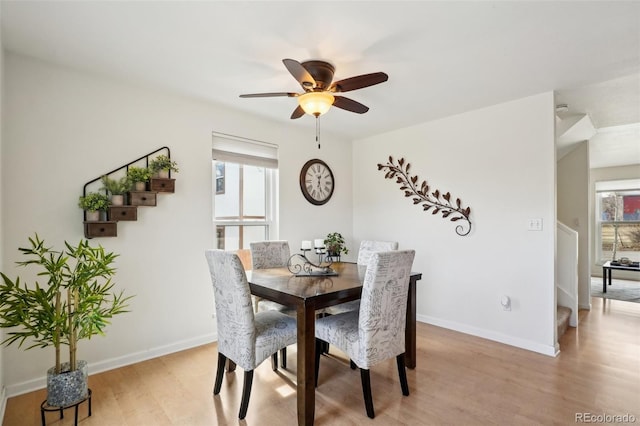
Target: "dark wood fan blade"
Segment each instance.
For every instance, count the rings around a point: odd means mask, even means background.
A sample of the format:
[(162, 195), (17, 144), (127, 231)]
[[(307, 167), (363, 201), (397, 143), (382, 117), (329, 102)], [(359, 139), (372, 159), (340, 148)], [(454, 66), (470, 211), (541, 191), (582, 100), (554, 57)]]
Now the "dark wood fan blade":
[(305, 113), (303, 109), (299, 106), (297, 106), (297, 107), (293, 112), (290, 118), (292, 119), (296, 119), (302, 117)]
[(346, 92), (370, 86), (385, 82), (388, 80), (388, 74), (381, 72), (374, 73), (366, 74), (345, 79), (332, 83), (329, 90), (333, 92)]
[(346, 110), (357, 113), (361, 114), (366, 113), (369, 109), (368, 107), (360, 103), (349, 98), (344, 97), (340, 96), (336, 96), (334, 101), (333, 106)]
[(291, 74), (301, 85), (305, 90), (313, 88), (317, 85), (312, 75), (297, 61), (292, 59), (283, 59), (283, 63), (287, 69)]
[(289, 92), (275, 92), (273, 93), (264, 93), (248, 94), (244, 94), (238, 95), (242, 98), (268, 97), (297, 97), (298, 95), (297, 93)]

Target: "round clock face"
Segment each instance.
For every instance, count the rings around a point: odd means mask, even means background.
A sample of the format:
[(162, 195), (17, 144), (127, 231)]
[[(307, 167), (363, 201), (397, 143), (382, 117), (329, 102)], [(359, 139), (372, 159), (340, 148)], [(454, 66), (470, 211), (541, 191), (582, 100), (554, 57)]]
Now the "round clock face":
[(300, 174), (300, 184), (301, 190), (305, 198), (311, 203), (315, 205), (322, 205), (329, 201), (334, 191), (334, 177), (332, 172), (326, 163), (318, 159), (313, 159), (306, 162), (302, 168)]

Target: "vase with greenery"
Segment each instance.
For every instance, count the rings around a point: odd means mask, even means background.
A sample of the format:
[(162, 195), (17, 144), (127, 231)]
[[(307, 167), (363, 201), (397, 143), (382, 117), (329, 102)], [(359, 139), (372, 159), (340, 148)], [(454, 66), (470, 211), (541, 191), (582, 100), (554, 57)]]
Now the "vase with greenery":
[(149, 169), (153, 175), (157, 175), (159, 177), (168, 177), (170, 171), (179, 172), (176, 162), (171, 160), (167, 155), (160, 155), (152, 159), (149, 163)]
[(124, 205), (124, 194), (130, 190), (132, 185), (131, 181), (129, 180), (127, 176), (122, 177), (119, 179), (112, 179), (105, 175), (101, 179), (103, 184), (103, 188), (110, 194), (111, 198), (111, 204), (116, 205)]
[(325, 248), (329, 257), (340, 259), (341, 253), (348, 254), (349, 251), (345, 244), (345, 240), (341, 234), (337, 232), (333, 232), (328, 234), (324, 240)]
[[(29, 238), (30, 247), (18, 249), (28, 259), (16, 263), (21, 266), (37, 268), (37, 275), (44, 279), (31, 284), (22, 283), (19, 277), (13, 280), (0, 271), (0, 327), (9, 328), (2, 343), (7, 346), (16, 343), (21, 347), (27, 345), (25, 349), (53, 347), (55, 351), (55, 364), (47, 373), (47, 403), (52, 406), (63, 407), (71, 405), (86, 398), (88, 391), (86, 380), (87, 376), (86, 361), (77, 360), (77, 343), (83, 339), (88, 339), (97, 334), (104, 335), (104, 330), (113, 316), (127, 311), (130, 296), (124, 297), (123, 291), (113, 292), (115, 271), (113, 264), (117, 254), (106, 252), (102, 246), (92, 247), (86, 239), (74, 246), (65, 241), (62, 252), (46, 246), (36, 233), (33, 238)], [(61, 346), (68, 346), (68, 362), (61, 362)]]
[(128, 168), (127, 175), (128, 179), (133, 182), (137, 191), (144, 191), (146, 188), (146, 183), (149, 179), (151, 175), (151, 171), (147, 168), (133, 166)]
[(90, 192), (84, 196), (80, 196), (78, 204), (80, 208), (81, 208), (87, 212), (86, 220), (99, 220), (100, 212), (104, 212), (108, 210), (109, 204), (109, 199), (107, 195), (103, 193), (94, 192)]

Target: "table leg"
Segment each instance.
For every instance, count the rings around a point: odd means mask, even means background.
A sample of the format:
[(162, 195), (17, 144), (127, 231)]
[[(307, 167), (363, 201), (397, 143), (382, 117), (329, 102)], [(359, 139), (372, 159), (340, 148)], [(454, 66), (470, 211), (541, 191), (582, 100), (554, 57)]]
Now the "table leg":
[(405, 366), (412, 369), (416, 368), (416, 281), (410, 278), (409, 290), (407, 304), (405, 338)]
[(297, 398), (298, 425), (312, 426), (314, 422), (315, 404), (315, 309), (305, 304), (297, 307)]
[(603, 267), (603, 293), (606, 293), (607, 272), (607, 268)]

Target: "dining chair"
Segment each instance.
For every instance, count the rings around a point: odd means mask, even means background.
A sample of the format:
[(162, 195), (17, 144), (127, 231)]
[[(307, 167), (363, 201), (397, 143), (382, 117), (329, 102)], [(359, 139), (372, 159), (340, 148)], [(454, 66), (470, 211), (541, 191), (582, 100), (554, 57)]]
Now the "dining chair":
[[(260, 269), (286, 267), (290, 256), (290, 250), (288, 241), (280, 240), (268, 241), (250, 242), (250, 248), (252, 264), (252, 269)], [(295, 315), (295, 309), (290, 308), (272, 301), (262, 299), (255, 297), (255, 312), (270, 310), (276, 310)]]
[[(286, 267), (290, 257), (290, 248), (287, 240), (272, 240), (270, 241), (259, 241), (250, 243), (250, 248), (252, 264), (252, 269), (260, 269)], [(255, 309), (255, 313), (273, 310), (278, 311), (292, 317), (296, 317), (296, 312), (295, 308), (288, 307), (273, 301), (263, 299), (258, 297), (254, 297)], [(281, 349), (281, 364), (282, 368), (286, 368), (286, 348)]]
[[(398, 242), (388, 241), (362, 240), (360, 245), (357, 260), (357, 264), (366, 266), (371, 258), (372, 254), (378, 251), (383, 251), (398, 250)], [(324, 312), (328, 315), (333, 315), (350, 311), (359, 310), (360, 302), (358, 299), (353, 301), (347, 302), (337, 305), (325, 308)]]
[(392, 241), (383, 241), (367, 240), (363, 240), (360, 245), (357, 260), (357, 264), (362, 265), (367, 265), (373, 253), (379, 251), (383, 251), (398, 250), (398, 242)]
[(362, 386), (367, 416), (371, 418), (375, 418), (370, 379), (370, 368), (395, 356), (403, 395), (409, 395), (404, 359), (405, 343), (406, 313), (411, 269), (415, 255), (415, 250), (373, 252), (366, 271), (359, 310), (324, 317), (316, 320), (316, 351), (315, 362), (317, 387), (321, 352), (324, 344), (328, 343), (337, 347), (349, 356), (351, 363), (360, 369)]
[(214, 291), (218, 339), (218, 363), (213, 394), (218, 395), (220, 391), (227, 359), (244, 369), (244, 380), (239, 419), (245, 419), (251, 391), (254, 369), (266, 359), (272, 356), (272, 368), (277, 371), (277, 351), (297, 341), (297, 328), (296, 319), (276, 311), (270, 311), (254, 314), (249, 286), (243, 266), (237, 254), (220, 250), (206, 250), (205, 255), (208, 263)]

